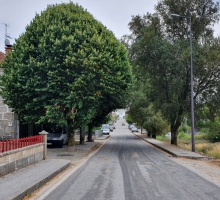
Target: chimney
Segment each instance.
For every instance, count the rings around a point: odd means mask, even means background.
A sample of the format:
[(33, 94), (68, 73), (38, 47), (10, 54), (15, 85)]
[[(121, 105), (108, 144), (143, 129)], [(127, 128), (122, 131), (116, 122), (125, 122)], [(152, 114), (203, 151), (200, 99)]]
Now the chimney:
[(6, 45), (5, 50), (6, 56), (11, 50), (12, 52), (12, 45)]

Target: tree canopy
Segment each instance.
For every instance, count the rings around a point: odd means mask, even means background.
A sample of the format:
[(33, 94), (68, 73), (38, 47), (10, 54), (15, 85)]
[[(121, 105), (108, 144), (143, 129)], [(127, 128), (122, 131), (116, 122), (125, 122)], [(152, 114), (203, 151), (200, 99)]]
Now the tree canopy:
[(12, 108), (14, 112), (18, 113), (18, 119), (33, 123), (54, 123), (71, 127), (82, 127), (92, 122), (93, 118), (97, 117), (102, 107), (107, 107), (105, 110), (109, 112), (119, 107), (125, 106), (127, 92), (132, 82), (131, 69), (125, 47), (116, 38), (112, 32), (99, 22), (87, 11), (77, 4), (71, 2), (54, 5), (49, 5), (46, 10), (35, 16), (35, 17), (27, 27), (25, 32), (17, 39), (12, 52), (7, 56), (5, 60), (1, 65), (5, 72), (1, 78), (1, 94), (4, 98), (4, 102)]
[(172, 18), (170, 14), (178, 14), (182, 16), (191, 17), (192, 21), (193, 55), (194, 79), (194, 100), (197, 107), (212, 99), (218, 91), (219, 79), (219, 59), (220, 51), (218, 39), (213, 37), (213, 24), (219, 20), (219, 5), (211, 0), (198, 1), (200, 0), (184, 0), (180, 1), (170, 0), (161, 0), (155, 7), (155, 13), (152, 14), (148, 13), (143, 16), (134, 16), (129, 24), (132, 34), (128, 38), (130, 43), (127, 45), (130, 53), (130, 57), (135, 68), (134, 70), (142, 82), (144, 78), (148, 80), (150, 86), (147, 98), (153, 103), (155, 108), (161, 111), (163, 115), (170, 123), (171, 135), (171, 144), (177, 144), (178, 129), (180, 126), (185, 115), (190, 113), (190, 59), (189, 34), (189, 22), (187, 18)]

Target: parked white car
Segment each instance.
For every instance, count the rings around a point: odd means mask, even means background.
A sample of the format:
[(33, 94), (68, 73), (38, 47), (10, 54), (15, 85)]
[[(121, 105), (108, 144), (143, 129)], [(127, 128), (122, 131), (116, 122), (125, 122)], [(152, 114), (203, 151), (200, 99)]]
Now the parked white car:
[(109, 124), (102, 124), (101, 129), (102, 130), (105, 128), (110, 128)]
[(132, 132), (138, 132), (138, 130), (134, 125), (131, 129)]
[(110, 129), (107, 127), (106, 127), (102, 129), (103, 134), (105, 134), (109, 135), (110, 133)]
[(134, 126), (135, 127), (133, 124), (129, 124), (128, 128), (131, 130)]
[[(109, 135), (111, 130), (110, 127), (110, 125), (108, 124), (102, 124), (101, 129), (103, 134), (105, 134)], [(112, 129), (112, 131), (113, 131), (113, 130)]]
[(68, 142), (68, 136), (67, 132), (65, 128), (57, 127), (49, 127), (49, 128), (45, 130), (48, 132), (47, 139), (47, 143), (48, 145), (57, 146), (60, 148), (64, 147), (63, 146), (63, 144), (67, 144)]

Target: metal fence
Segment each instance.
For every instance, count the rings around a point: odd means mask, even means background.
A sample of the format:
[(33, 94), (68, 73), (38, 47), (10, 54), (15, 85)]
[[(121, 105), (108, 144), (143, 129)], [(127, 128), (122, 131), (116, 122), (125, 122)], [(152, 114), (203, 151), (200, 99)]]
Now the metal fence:
[(17, 149), (28, 146), (40, 143), (44, 142), (43, 141), (43, 135), (39, 135), (37, 136), (33, 136), (17, 139), (9, 140), (1, 142), (0, 143), (0, 153), (1, 153), (12, 150)]

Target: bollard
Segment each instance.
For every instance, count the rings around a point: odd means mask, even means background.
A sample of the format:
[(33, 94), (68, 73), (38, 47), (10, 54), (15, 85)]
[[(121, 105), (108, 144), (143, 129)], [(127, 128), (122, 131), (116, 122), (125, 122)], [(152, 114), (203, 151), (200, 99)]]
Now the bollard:
[(38, 133), (41, 135), (44, 135), (44, 140), (43, 138), (44, 144), (44, 148), (43, 159), (45, 160), (47, 156), (47, 135), (49, 133), (44, 130)]

